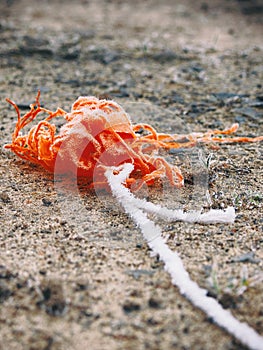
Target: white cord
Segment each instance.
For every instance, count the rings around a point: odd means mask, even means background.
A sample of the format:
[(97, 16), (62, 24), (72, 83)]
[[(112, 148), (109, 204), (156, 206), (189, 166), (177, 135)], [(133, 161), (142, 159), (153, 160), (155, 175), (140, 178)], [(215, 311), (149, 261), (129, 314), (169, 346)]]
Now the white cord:
[(154, 213), (172, 220), (181, 220), (189, 222), (201, 222), (205, 223), (220, 222), (233, 222), (235, 217), (234, 209), (230, 207), (225, 211), (215, 210), (202, 214), (198, 212), (187, 214), (180, 211), (173, 211), (154, 204), (147, 201), (136, 198), (123, 184), (133, 170), (133, 165), (128, 163), (116, 168), (108, 168), (105, 173), (107, 179), (113, 194), (124, 208), (125, 212), (129, 215), (140, 228), (147, 242), (153, 253), (158, 254), (160, 258), (164, 263), (165, 269), (171, 276), (172, 283), (179, 288), (181, 294), (188, 298), (193, 304), (205, 312), (213, 321), (233, 335), (242, 343), (254, 350), (263, 350), (263, 338), (255, 330), (245, 323), (242, 323), (233, 316), (229, 311), (224, 309), (214, 298), (207, 296), (207, 291), (199, 287), (190, 277), (184, 267), (181, 259), (177, 253), (171, 250), (165, 242), (160, 227), (154, 224), (147, 216), (144, 211)]

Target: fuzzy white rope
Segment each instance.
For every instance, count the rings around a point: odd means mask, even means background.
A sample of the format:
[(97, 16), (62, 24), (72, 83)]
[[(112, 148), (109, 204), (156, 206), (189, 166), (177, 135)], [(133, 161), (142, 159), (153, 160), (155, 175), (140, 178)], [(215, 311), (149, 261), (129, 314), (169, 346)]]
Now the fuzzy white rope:
[(204, 223), (208, 224), (217, 223), (233, 223), (235, 219), (235, 212), (234, 207), (229, 207), (224, 210), (211, 209), (207, 212), (201, 214), (201, 210), (199, 211), (195, 211), (185, 212), (179, 209), (177, 210), (172, 210), (149, 202), (144, 199), (140, 199), (133, 196), (133, 205), (148, 212), (148, 213), (152, 213), (157, 215), (170, 221), (182, 221), (190, 223)]
[[(171, 275), (172, 283), (179, 288), (180, 292), (185, 296), (196, 306), (205, 312), (213, 321), (233, 335), (242, 343), (254, 350), (263, 350), (263, 338), (248, 325), (237, 320), (230, 312), (226, 310), (214, 299), (207, 296), (207, 291), (199, 287), (190, 277), (184, 267), (181, 259), (177, 253), (172, 251), (167, 245), (161, 235), (161, 229), (149, 219), (143, 210), (158, 214), (163, 217), (176, 220), (183, 220), (189, 222), (205, 222), (207, 223), (216, 222), (216, 215), (219, 214), (219, 222), (233, 222), (234, 218), (233, 210), (229, 209), (225, 212), (220, 213), (218, 210), (202, 214), (196, 214), (188, 216), (184, 213), (180, 211), (171, 211), (167, 209), (156, 206), (149, 202), (136, 198), (123, 184), (133, 169), (133, 164), (125, 164), (118, 168), (108, 168), (105, 173), (113, 194), (119, 201), (126, 211), (140, 228), (149, 246), (155, 254), (158, 254), (160, 258), (164, 263), (166, 271)], [(114, 174), (114, 170), (118, 170), (118, 174)]]

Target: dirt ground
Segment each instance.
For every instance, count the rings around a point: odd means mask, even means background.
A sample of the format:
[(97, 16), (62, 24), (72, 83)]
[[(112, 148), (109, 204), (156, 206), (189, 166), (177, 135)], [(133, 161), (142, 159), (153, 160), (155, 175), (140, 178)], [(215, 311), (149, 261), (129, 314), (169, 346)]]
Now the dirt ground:
[[(1, 0), (0, 5), (0, 96), (1, 143), (0, 156), (1, 181), (0, 186), (0, 350), (56, 350), (160, 349), (235, 350), (246, 349), (240, 343), (217, 326), (183, 297), (172, 284), (157, 257), (152, 257), (138, 230), (109, 194), (81, 190), (79, 196), (66, 195), (55, 183), (52, 174), (22, 160), (2, 147), (11, 140), (17, 114), (5, 100), (7, 96), (18, 104), (22, 112), (26, 112), (40, 88), (42, 105), (51, 110), (61, 107), (68, 111), (78, 95), (90, 95), (111, 97), (127, 108), (133, 121), (149, 122), (159, 131), (179, 132), (204, 131), (210, 128), (225, 128), (236, 122), (240, 123), (239, 136), (263, 135), (263, 102), (262, 81), (263, 54), (262, 1), (193, 1), (151, 0), (141, 1), (101, 0), (57, 1)], [(186, 179), (185, 188), (179, 191), (166, 186), (139, 193), (167, 206), (188, 209), (200, 206), (219, 208), (234, 204), (238, 217), (233, 225), (193, 225), (155, 220), (170, 237), (168, 241), (170, 247), (179, 253), (192, 278), (238, 318), (263, 335), (263, 272), (262, 230), (263, 224), (262, 143), (248, 144), (225, 144), (217, 150), (208, 146), (201, 147), (204, 161), (212, 152), (214, 163), (208, 166), (199, 161), (197, 150), (174, 152), (163, 155), (181, 167)], [(204, 181), (198, 184), (192, 179), (198, 179), (198, 171), (206, 175)]]

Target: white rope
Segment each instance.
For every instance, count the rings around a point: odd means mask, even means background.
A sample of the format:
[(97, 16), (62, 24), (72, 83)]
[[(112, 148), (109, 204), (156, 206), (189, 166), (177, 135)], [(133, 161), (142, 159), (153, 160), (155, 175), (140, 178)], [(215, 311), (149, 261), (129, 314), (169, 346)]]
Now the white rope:
[(169, 248), (162, 237), (161, 228), (153, 223), (146, 215), (143, 210), (154, 213), (170, 219), (181, 220), (193, 222), (205, 222), (207, 223), (216, 222), (216, 215), (219, 214), (219, 222), (233, 222), (234, 218), (234, 214), (231, 208), (222, 213), (218, 210), (199, 215), (195, 214), (195, 219), (191, 215), (187, 216), (181, 211), (171, 211), (167, 209), (143, 200), (136, 198), (123, 184), (133, 169), (133, 165), (129, 163), (117, 168), (108, 168), (105, 173), (113, 194), (119, 201), (126, 211), (140, 228), (149, 246), (155, 254), (158, 254), (160, 258), (164, 263), (166, 271), (171, 275), (172, 283), (179, 288), (180, 292), (185, 296), (196, 306), (205, 312), (213, 321), (233, 335), (242, 343), (254, 350), (263, 350), (263, 338), (248, 325), (237, 320), (230, 312), (226, 310), (213, 298), (207, 296), (207, 291), (199, 287), (190, 277), (184, 267), (181, 259), (178, 254)]
[(149, 202), (144, 199), (140, 199), (133, 196), (133, 205), (137, 207), (146, 211), (146, 212), (155, 214), (170, 221), (182, 221), (190, 223), (204, 223), (208, 224), (217, 223), (233, 223), (235, 219), (235, 212), (234, 207), (228, 207), (224, 210), (211, 209), (207, 212), (201, 214), (201, 210), (199, 211), (195, 211), (185, 212), (179, 209), (177, 210), (172, 210)]

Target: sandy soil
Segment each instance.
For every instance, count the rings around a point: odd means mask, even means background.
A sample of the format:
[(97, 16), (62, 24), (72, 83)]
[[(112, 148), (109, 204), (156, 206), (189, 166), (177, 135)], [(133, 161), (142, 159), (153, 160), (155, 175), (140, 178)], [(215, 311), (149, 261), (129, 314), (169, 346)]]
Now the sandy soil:
[[(109, 194), (89, 192), (82, 187), (79, 196), (68, 195), (55, 183), (52, 175), (4, 150), (2, 146), (10, 141), (16, 120), (16, 113), (4, 100), (10, 96), (25, 113), (40, 88), (42, 105), (53, 110), (59, 106), (67, 110), (79, 95), (110, 96), (127, 108), (134, 121), (149, 122), (160, 131), (181, 132), (198, 131), (229, 126), (234, 122), (240, 123), (239, 135), (255, 136), (263, 134), (262, 51), (262, 6), (260, 1), (214, 1), (210, 2), (172, 1), (76, 1), (40, 1), (1, 1), (0, 44), (1, 73), (0, 78), (1, 109), (0, 190), (0, 350), (36, 349), (95, 349), (203, 349), (233, 350), (244, 349), (237, 341), (215, 325), (185, 299), (172, 284), (157, 257), (152, 257), (138, 230)], [(263, 201), (262, 172), (262, 144), (223, 145), (219, 150), (201, 146), (204, 158), (213, 153), (214, 163), (207, 168), (198, 161), (198, 150), (165, 153), (170, 161), (181, 166), (186, 179), (186, 187), (180, 190), (171, 189), (165, 182), (161, 189), (144, 190), (139, 194), (169, 207), (182, 207), (186, 209), (203, 206), (209, 207), (206, 189), (213, 208), (235, 205), (238, 220), (232, 225), (197, 225), (157, 222), (170, 235), (169, 246), (180, 254), (192, 278), (205, 288), (240, 320), (246, 322), (263, 335), (262, 252)]]

